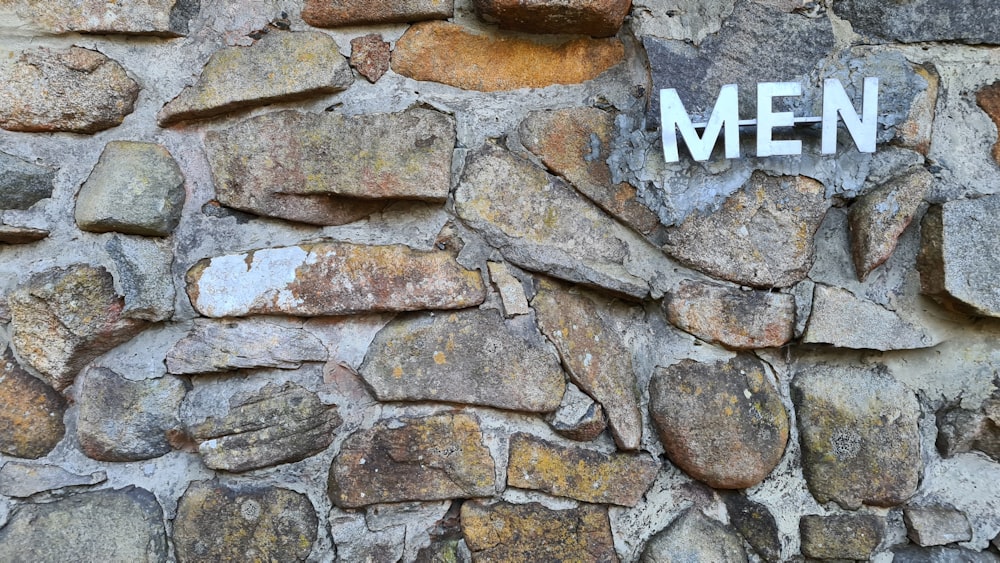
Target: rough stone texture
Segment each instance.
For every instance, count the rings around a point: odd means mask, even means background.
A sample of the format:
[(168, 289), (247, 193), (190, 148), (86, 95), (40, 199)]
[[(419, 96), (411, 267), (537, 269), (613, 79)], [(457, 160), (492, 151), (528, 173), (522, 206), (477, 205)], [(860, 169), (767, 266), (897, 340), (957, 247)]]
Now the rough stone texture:
[(77, 198), (75, 217), (77, 225), (83, 230), (95, 232), (115, 231), (128, 234), (155, 236), (168, 236), (179, 221), (185, 197), (184, 177), (179, 167), (165, 147), (154, 143), (130, 141), (111, 141), (105, 147), (97, 164), (81, 188)]
[(507, 470), (507, 486), (538, 490), (557, 496), (567, 497), (590, 503), (635, 506), (652, 484), (660, 467), (659, 463), (646, 454), (606, 454), (583, 448), (561, 446), (524, 433), (516, 433), (511, 438), (509, 447), (510, 455)]
[(957, 547), (939, 547), (923, 548), (911, 545), (906, 545), (892, 549), (893, 563), (995, 563), (1000, 562), (1000, 556), (990, 552)]
[(16, 209), (26, 210), (39, 201), (48, 198), (52, 195), (55, 172), (48, 168), (36, 165), (6, 153), (0, 151), (0, 210)]
[(191, 484), (179, 501), (174, 526), (173, 538), (179, 561), (234, 561), (251, 559), (261, 561), (302, 561), (306, 559), (316, 538), (318, 521), (314, 507), (306, 495), (282, 488), (261, 485), (237, 484), (231, 485), (214, 481), (199, 481)]
[(493, 494), (495, 481), (494, 462), (487, 447), (483, 445), (483, 436), (477, 417), (462, 413), (379, 421), (372, 429), (355, 433), (344, 442), (338, 455), (334, 460), (329, 475), (328, 492), (334, 505), (350, 508), (388, 502), (444, 500), (454, 498), (485, 497)]
[(310, 25), (318, 27), (335, 27), (351, 25), (412, 22), (426, 20), (451, 18), (454, 11), (454, 0), (306, 0), (302, 13), (303, 20)]
[(668, 527), (654, 535), (647, 544), (640, 559), (641, 563), (745, 563), (747, 559), (741, 540), (729, 527), (715, 520), (709, 519), (697, 508), (691, 508), (675, 519)]
[(673, 325), (708, 342), (737, 350), (776, 347), (784, 345), (793, 338), (795, 319), (795, 301), (793, 295), (763, 291), (749, 291), (708, 283), (685, 280), (669, 296), (664, 302), (668, 319)]
[(629, 352), (620, 334), (599, 317), (597, 304), (583, 293), (576, 292), (547, 279), (542, 279), (532, 305), (536, 312), (540, 329), (557, 348), (572, 381), (602, 406), (608, 418), (608, 425), (618, 447), (633, 451), (639, 447), (642, 435), (642, 422), (636, 378)]
[(218, 405), (217, 393), (213, 394), (211, 387), (225, 386), (219, 385), (198, 387), (186, 396), (180, 410), (180, 416), (188, 434), (196, 441), (203, 461), (209, 468), (237, 472), (301, 460), (326, 448), (334, 438), (333, 432), (342, 422), (335, 406), (322, 404), (316, 394), (294, 383), (268, 384), (258, 390), (239, 390), (230, 397), (227, 404)]
[(970, 541), (972, 537), (972, 531), (968, 518), (960, 511), (953, 508), (943, 507), (912, 507), (905, 507), (903, 513), (909, 539), (920, 546), (931, 546)]
[(845, 514), (831, 516), (805, 515), (800, 520), (800, 529), (802, 544), (801, 549), (804, 556), (820, 559), (835, 559), (868, 560), (877, 546), (881, 543), (885, 530), (885, 521), (880, 517), (869, 514)]
[(678, 226), (668, 229), (664, 251), (689, 266), (719, 278), (754, 287), (787, 287), (804, 279), (814, 260), (813, 236), (818, 229), (830, 205), (821, 183), (803, 176), (771, 176), (756, 171), (742, 190), (729, 197), (719, 211), (705, 215), (693, 215)]
[(264, 249), (202, 260), (187, 272), (187, 292), (195, 309), (203, 315), (211, 317), (246, 316), (256, 314), (289, 314), (301, 316), (337, 315), (371, 311), (404, 311), (428, 309), (458, 309), (480, 304), (485, 299), (485, 288), (478, 272), (463, 269), (447, 251), (415, 251), (401, 245), (385, 246), (369, 246), (346, 243), (317, 243), (291, 247)]
[(636, 190), (626, 182), (614, 183), (607, 161), (610, 155), (615, 131), (614, 116), (610, 113), (594, 108), (582, 107), (532, 113), (519, 125), (519, 136), (522, 144), (541, 159), (548, 169), (566, 179), (578, 190), (614, 217), (639, 232), (648, 235), (660, 224), (657, 216), (636, 199)]
[(601, 405), (570, 383), (567, 387), (561, 403), (558, 409), (545, 418), (552, 429), (563, 437), (578, 441), (589, 441), (594, 439), (602, 433), (607, 425), (604, 411)]
[(940, 76), (932, 65), (914, 66), (914, 72), (927, 82), (927, 88), (913, 99), (909, 114), (904, 122), (898, 126), (897, 137), (901, 146), (911, 148), (925, 156), (929, 153), (936, 106), (941, 86)]
[(593, 79), (624, 60), (624, 46), (616, 38), (600, 39), (581, 38), (558, 44), (538, 43), (512, 36), (478, 34), (450, 22), (427, 22), (411, 26), (396, 43), (391, 66), (396, 73), (417, 80), (438, 82), (463, 89), (489, 92), (530, 88), (542, 88), (557, 84), (574, 84)]
[(858, 33), (877, 37), (886, 40), (910, 43), (933, 41), (957, 41), (973, 44), (1000, 44), (1000, 31), (993, 23), (996, 17), (1000, 15), (997, 5), (989, 0), (965, 0), (958, 2), (950, 0), (913, 0), (903, 3), (888, 3), (877, 0), (834, 0), (832, 7), (839, 17), (847, 19)]
[(347, 62), (339, 53), (337, 44), (330, 36), (319, 32), (287, 32), (271, 31), (249, 47), (236, 46), (223, 48), (212, 55), (195, 84), (186, 87), (157, 114), (157, 122), (162, 128), (180, 121), (212, 117), (236, 110), (279, 102), (297, 100), (336, 92), (348, 88), (354, 79)]
[(502, 262), (488, 262), (487, 265), (491, 281), (496, 287), (500, 295), (505, 314), (508, 318), (518, 315), (525, 315), (531, 311), (521, 282), (513, 276), (506, 264)]
[(777, 391), (766, 375), (763, 364), (753, 356), (744, 354), (729, 360), (710, 364), (687, 360), (669, 367), (656, 369), (650, 382), (649, 412), (669, 459), (688, 474), (714, 488), (739, 489), (750, 487), (762, 481), (777, 464), (783, 454), (789, 433), (788, 417)]
[(75, 265), (64, 269), (55, 268), (34, 275), (24, 284), (11, 293), (8, 299), (11, 312), (13, 330), (11, 340), (20, 358), (43, 376), (45, 380), (59, 391), (68, 387), (81, 369), (92, 360), (132, 338), (147, 326), (148, 322), (123, 317), (124, 301), (115, 290), (111, 274), (106, 269), (83, 265)]
[(12, 131), (93, 133), (119, 125), (132, 110), (140, 88), (117, 62), (96, 51), (75, 47), (63, 50), (53, 50), (44, 47), (21, 52), (17, 58), (0, 66), (0, 128)]
[(352, 221), (370, 214), (380, 208), (378, 202), (357, 200), (411, 199), (442, 202), (449, 193), (452, 155), (455, 144), (455, 121), (453, 117), (428, 109), (414, 108), (400, 113), (345, 116), (335, 112), (312, 114), (295, 111), (276, 112), (248, 119), (228, 129), (206, 133), (205, 142), (218, 199), (224, 205), (257, 214), (316, 224), (334, 225)]
[(166, 561), (169, 553), (164, 527), (162, 510), (153, 494), (143, 489), (127, 487), (119, 490), (104, 490), (78, 494), (44, 504), (24, 504), (15, 509), (5, 527), (0, 530), (0, 561), (21, 561), (27, 553), (33, 561)]
[(844, 508), (855, 509), (864, 504), (878, 506), (895, 506), (905, 501), (916, 491), (922, 467), (918, 429), (920, 409), (914, 394), (879, 367), (869, 368), (822, 366), (802, 366), (792, 382), (792, 397), (797, 410), (804, 474), (811, 493), (821, 503), (835, 501)]
[(781, 543), (778, 526), (773, 515), (764, 505), (750, 500), (741, 492), (729, 492), (723, 496), (729, 519), (731, 524), (762, 559), (769, 562), (781, 561)]
[(377, 82), (390, 68), (391, 50), (391, 45), (383, 39), (382, 34), (369, 34), (351, 40), (351, 48), (350, 65), (354, 68), (371, 83)]
[(322, 362), (328, 359), (327, 350), (319, 339), (300, 328), (289, 327), (261, 318), (216, 320), (196, 319), (192, 330), (169, 350), (166, 357), (167, 372), (174, 374), (202, 374), (263, 367), (287, 369), (298, 369), (305, 361)]
[(816, 284), (809, 321), (802, 339), (802, 343), (823, 343), (845, 348), (887, 350), (924, 348), (937, 344), (936, 340), (922, 328), (877, 303), (859, 298), (845, 289)]
[(991, 266), (1000, 262), (1000, 194), (972, 200), (957, 200), (930, 207), (924, 218), (921, 231), (921, 247), (916, 266), (920, 273), (921, 291), (949, 307), (973, 314), (996, 317), (1000, 316), (1000, 271)]
[(694, 5), (681, 0), (668, 1), (658, 0), (633, 0), (631, 14), (633, 31), (637, 37), (651, 36), (666, 39), (689, 41), (697, 46), (709, 35), (719, 31), (723, 20), (732, 13), (736, 0), (700, 0)]
[(134, 237), (115, 235), (104, 246), (114, 265), (118, 282), (124, 294), (125, 306), (121, 313), (124, 317), (154, 322), (165, 321), (173, 316), (176, 293), (172, 278), (172, 267), (174, 258), (170, 240)]
[(26, 498), (41, 492), (72, 487), (78, 487), (94, 485), (105, 481), (107, 477), (104, 471), (93, 472), (89, 475), (79, 475), (65, 470), (58, 466), (12, 461), (7, 461), (0, 470), (0, 494), (20, 498)]
[(65, 400), (51, 388), (29, 374), (18, 364), (8, 348), (0, 359), (0, 452), (7, 455), (25, 458), (39, 458), (51, 451), (62, 438), (65, 432), (63, 417), (66, 406)]
[(460, 218), (473, 229), (480, 233), (511, 262), (525, 269), (545, 272), (562, 279), (594, 285), (635, 297), (643, 297), (649, 293), (649, 283), (633, 273), (635, 263), (658, 251), (632, 231), (613, 221), (595, 205), (582, 197), (566, 183), (492, 143), (488, 142), (468, 156), (464, 172), (455, 194), (455, 207)]
[(488, 22), (497, 24), (504, 29), (533, 33), (548, 33), (579, 34), (600, 37), (612, 36), (616, 34), (631, 6), (631, 0), (573, 0), (566, 2), (552, 2), (544, 0), (474, 0), (473, 4), (479, 17)]
[(168, 37), (184, 36), (188, 33), (189, 20), (198, 15), (201, 0), (137, 0), (126, 2), (102, 2), (98, 1), (68, 2), (61, 0), (9, 0), (3, 7), (14, 12), (21, 26), (33, 27), (47, 33), (78, 33), (145, 35)]
[(996, 461), (1000, 461), (1000, 398), (995, 390), (992, 396), (984, 401), (980, 409), (976, 411), (954, 407), (945, 408), (937, 413), (938, 436), (936, 442), (938, 449), (944, 457), (950, 457), (973, 450), (979, 450)]
[(576, 508), (565, 510), (551, 510), (537, 503), (519, 504), (498, 503), (489, 504), (478, 501), (464, 502), (461, 511), (462, 533), (475, 561), (491, 562), (498, 561), (573, 561), (618, 562), (606, 508), (583, 504)]
[(899, 238), (913, 219), (920, 204), (930, 188), (934, 177), (923, 168), (917, 168), (895, 178), (858, 198), (851, 207), (849, 216), (850, 224), (852, 254), (858, 279), (864, 281), (871, 272), (889, 258), (895, 249)]
[(47, 238), (51, 232), (47, 230), (28, 227), (17, 227), (5, 225), (0, 225), (0, 243), (5, 244), (27, 244)]
[[(989, 116), (994, 123), (999, 133), (1000, 131), (1000, 80), (983, 88), (976, 93), (976, 100), (978, 104)], [(1000, 134), (998, 134), (998, 139), (992, 150), (992, 154), (995, 161), (1000, 165)]]
[(101, 367), (91, 367), (83, 371), (79, 379), (76, 401), (79, 406), (77, 425), (77, 436), (81, 451), (90, 458), (101, 461), (122, 462), (149, 459), (164, 455), (172, 450), (168, 437), (182, 429), (177, 413), (186, 392), (185, 384), (178, 378), (167, 376), (158, 379), (131, 381), (109, 369)]
[(427, 400), (490, 406), (503, 409), (534, 412), (550, 412), (558, 408), (565, 389), (564, 375), (557, 357), (547, 349), (533, 328), (506, 323), (496, 310), (469, 309), (452, 313), (423, 313), (397, 318), (378, 333), (359, 372), (378, 399), (384, 401), (416, 401)]

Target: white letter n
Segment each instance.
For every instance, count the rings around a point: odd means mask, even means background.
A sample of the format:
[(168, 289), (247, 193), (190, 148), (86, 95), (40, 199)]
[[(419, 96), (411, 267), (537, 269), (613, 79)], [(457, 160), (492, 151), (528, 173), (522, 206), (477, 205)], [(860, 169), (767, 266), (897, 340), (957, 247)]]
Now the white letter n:
[(729, 84), (722, 87), (703, 135), (699, 137), (675, 89), (664, 89), (660, 91), (661, 121), (664, 156), (666, 162), (677, 162), (679, 159), (676, 134), (678, 128), (691, 155), (696, 161), (704, 161), (709, 158), (723, 126), (725, 126), (725, 155), (728, 160), (740, 157), (739, 140), (738, 90), (737, 84)]
[(859, 151), (865, 153), (874, 153), (876, 149), (876, 131), (879, 82), (878, 78), (864, 78), (862, 112), (864, 118), (860, 119), (841, 82), (836, 79), (827, 79), (824, 83), (822, 127), (822, 154), (832, 154), (836, 152), (838, 114), (842, 117), (847, 128)]

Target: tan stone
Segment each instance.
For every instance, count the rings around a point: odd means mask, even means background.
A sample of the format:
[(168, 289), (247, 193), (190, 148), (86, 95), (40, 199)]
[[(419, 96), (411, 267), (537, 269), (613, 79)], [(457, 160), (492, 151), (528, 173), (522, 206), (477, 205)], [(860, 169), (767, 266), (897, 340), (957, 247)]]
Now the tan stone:
[(930, 148), (932, 130), (940, 85), (940, 78), (934, 67), (928, 64), (923, 66), (914, 66), (914, 72), (927, 81), (927, 88), (918, 92), (911, 102), (910, 109), (905, 121), (897, 126), (897, 137), (902, 147), (910, 148), (926, 156)]
[(454, 0), (306, 0), (302, 12), (302, 19), (310, 25), (318, 27), (334, 27), (351, 25), (412, 22), (431, 19), (446, 19), (452, 17), (454, 10)]
[(455, 24), (443, 22), (427, 22), (411, 26), (397, 42), (392, 59), (392, 68), (397, 73), (413, 79), (438, 82), (468, 90), (489, 91), (512, 90), (522, 88), (541, 88), (556, 84), (573, 84), (591, 80), (624, 60), (624, 47), (618, 39), (576, 39), (557, 45), (538, 43), (514, 37), (480, 35)]
[[(993, 121), (996, 126), (998, 131), (1000, 131), (1000, 81), (991, 84), (983, 88), (976, 93), (976, 99), (978, 104), (989, 116)], [(998, 141), (993, 147), (992, 154), (995, 161), (1000, 165), (1000, 135), (998, 135)]]
[(732, 349), (750, 349), (780, 347), (793, 339), (795, 319), (795, 301), (793, 295), (754, 290), (749, 291), (708, 283), (686, 280), (664, 301), (669, 322), (705, 341)]
[(0, 244), (27, 244), (47, 238), (50, 233), (48, 230), (29, 227), (18, 227), (6, 225), (0, 225)]
[(496, 23), (502, 28), (534, 33), (550, 33), (579, 34), (604, 37), (616, 34), (631, 6), (631, 0), (571, 0), (567, 1), (535, 0), (474, 0), (474, 6), (479, 16), (487, 22)]
[(35, 459), (44, 456), (55, 447), (65, 433), (63, 419), (66, 403), (58, 393), (22, 369), (8, 348), (0, 358), (0, 452), (10, 456)]
[(60, 0), (6, 0), (0, 3), (0, 7), (13, 11), (20, 32), (37, 30), (48, 33), (70, 33), (74, 32), (104, 34), (148, 35), (168, 37), (187, 35), (189, 19), (198, 15), (200, 0), (131, 0), (127, 1), (83, 0), (70, 1)]

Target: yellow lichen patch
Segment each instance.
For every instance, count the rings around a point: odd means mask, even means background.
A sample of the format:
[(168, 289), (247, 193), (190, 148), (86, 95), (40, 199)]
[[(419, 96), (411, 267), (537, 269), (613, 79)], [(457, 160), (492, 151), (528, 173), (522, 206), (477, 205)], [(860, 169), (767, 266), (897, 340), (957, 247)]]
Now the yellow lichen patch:
[(440, 351), (435, 351), (433, 355), (434, 362), (439, 365), (446, 364), (446, 357), (444, 353)]

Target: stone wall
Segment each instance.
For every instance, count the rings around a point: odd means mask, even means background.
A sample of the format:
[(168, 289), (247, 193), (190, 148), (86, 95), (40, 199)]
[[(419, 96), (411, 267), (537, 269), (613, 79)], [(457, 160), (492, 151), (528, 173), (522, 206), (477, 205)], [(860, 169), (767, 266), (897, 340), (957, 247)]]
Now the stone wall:
[[(0, 560), (173, 561), (777, 561), (811, 559), (997, 561), (1000, 528), (1000, 266), (1000, 8), (991, 0), (696, 0), (511, 1), (143, 0), (116, 2), (0, 1), (0, 525)], [(705, 116), (723, 84), (738, 84), (743, 118), (753, 117), (757, 82), (800, 82), (803, 95), (779, 100), (776, 108), (819, 116), (824, 78), (838, 78), (857, 101), (865, 76), (881, 79), (876, 153), (860, 153), (842, 128), (836, 155), (821, 155), (817, 126), (779, 132), (802, 141), (802, 155), (757, 158), (752, 129), (742, 131), (741, 159), (725, 160), (720, 145), (709, 161), (664, 162), (659, 128), (658, 89), (676, 88), (691, 114)]]

